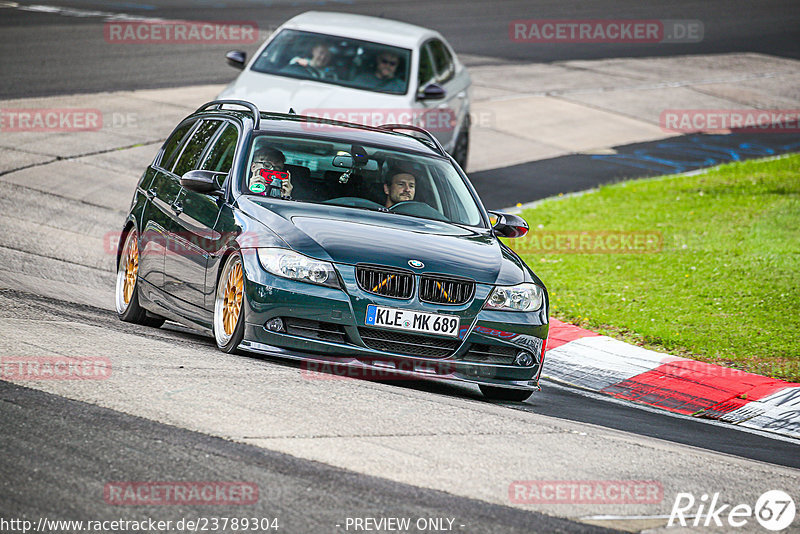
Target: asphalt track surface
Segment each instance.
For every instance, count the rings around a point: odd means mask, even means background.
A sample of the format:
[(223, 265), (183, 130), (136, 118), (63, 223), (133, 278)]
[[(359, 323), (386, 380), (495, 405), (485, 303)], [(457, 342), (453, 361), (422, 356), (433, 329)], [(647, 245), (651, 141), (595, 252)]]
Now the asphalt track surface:
[[(7, 431), (0, 433), (4, 458), (0, 465), (0, 514), (5, 517), (45, 518), (67, 520), (114, 520), (122, 517), (131, 522), (149, 518), (176, 523), (182, 519), (215, 516), (279, 519), (279, 529), (258, 532), (334, 532), (352, 515), (423, 518), (456, 518), (453, 531), (475, 533), (540, 533), (611, 532), (605, 529), (540, 514), (360, 475), (327, 465), (162, 424), (0, 381), (0, 420)], [(224, 472), (227, 479), (257, 484), (259, 491), (257, 504), (246, 506), (160, 506), (120, 507), (107, 504), (102, 496), (107, 481), (151, 479), (156, 474), (162, 480), (212, 480)]]
[[(492, 64), (498, 62), (550, 62), (577, 59), (663, 56), (741, 52), (748, 51), (800, 59), (800, 3), (792, 0), (676, 0), (669, 2), (642, 2), (638, 0), (601, 0), (587, 3), (579, 0), (506, 1), (492, 2), (489, 10), (485, 1), (471, 0), (422, 1), (396, 0), (376, 2), (340, 0), (214, 0), (180, 1), (23, 0), (20, 5), (32, 4), (169, 19), (225, 21), (254, 21), (265, 31), (306, 10), (342, 11), (391, 18), (434, 28), (442, 33), (459, 53), (472, 56), (467, 64)], [(9, 98), (231, 82), (238, 72), (225, 64), (224, 51), (240, 47), (251, 54), (258, 46), (108, 44), (103, 37), (104, 18), (29, 11), (0, 7), (0, 98)], [(670, 44), (546, 44), (514, 43), (509, 40), (509, 22), (519, 19), (642, 19), (699, 20), (704, 26), (703, 40), (698, 43)]]
[[(503, 403), (510, 408), (633, 433), (783, 466), (800, 468), (797, 441), (787, 439), (774, 439), (763, 433), (750, 433), (725, 425), (680, 415), (670, 415), (657, 410), (643, 409), (626, 402), (613, 402), (599, 396), (587, 396), (582, 391), (550, 383), (546, 379), (542, 385), (543, 391), (535, 394), (523, 403)], [(0, 316), (35, 319), (42, 322), (68, 320), (145, 337), (156, 333), (185, 342), (213, 346), (213, 340), (173, 323), (168, 323), (158, 330), (121, 323), (113, 312), (73, 303), (11, 290), (0, 290), (0, 310), (7, 309)], [(454, 398), (483, 399), (477, 389), (457, 384), (428, 381), (411, 381), (404, 379), (390, 383), (398, 388), (423, 391)], [(277, 358), (247, 354), (239, 357), (265, 359), (277, 365), (300, 369), (302, 364)], [(57, 404), (57, 396), (49, 401)]]
[[(312, 532), (330, 528), (347, 512), (354, 515), (458, 516), (471, 532), (589, 532), (594, 527), (358, 474), (251, 446), (233, 443), (0, 381), (0, 440), (4, 452), (0, 461), (0, 509), (4, 515), (47, 516), (65, 518), (117, 518), (119, 511), (101, 502), (102, 485), (110, 479), (129, 480), (154, 478), (207, 480), (219, 473), (243, 473), (242, 478), (258, 480), (262, 493), (259, 516), (281, 515), (296, 526), (283, 532)], [(224, 1), (172, 2), (79, 2), (45, 1), (36, 3), (92, 10), (97, 9), (154, 17), (202, 20), (254, 20), (264, 29), (308, 9), (326, 9), (380, 15), (430, 26), (441, 31), (459, 52), (471, 55), (472, 64), (749, 51), (800, 58), (800, 5), (796, 2), (673, 2), (667, 5), (632, 2), (538, 2), (500, 2), (488, 12), (483, 2), (441, 2), (434, 11), (429, 2), (384, 2), (380, 3)], [(102, 39), (103, 19), (0, 9), (0, 98), (9, 98), (227, 82), (237, 73), (225, 65), (222, 55), (231, 46), (154, 46), (110, 45)], [(619, 430), (783, 466), (800, 467), (797, 444), (684, 417), (675, 417), (590, 397), (580, 392), (544, 384), (544, 391), (511, 408)], [(700, 19), (705, 25), (705, 41), (690, 45), (562, 45), (556, 46), (512, 45), (508, 39), (508, 21), (520, 18), (641, 18)], [(586, 169), (609, 168), (600, 181), (665, 172), (648, 165), (630, 165), (635, 158), (599, 161), (591, 156), (567, 156), (473, 175), (489, 206), (513, 205), (514, 197), (486, 184), (531, 172), (551, 177), (563, 188), (563, 176), (581, 176)], [(31, 314), (43, 317), (64, 317), (128, 333), (132, 327), (118, 322), (112, 313), (28, 294), (3, 292)], [(477, 394), (460, 386), (423, 382), (397, 385), (445, 396), (475, 398)], [(197, 509), (126, 510), (126, 519), (156, 514), (159, 520), (199, 514)], [(206, 345), (210, 340), (168, 326), (167, 335)], [(619, 147), (618, 153), (675, 150), (654, 144)], [(776, 137), (772, 149), (794, 152), (797, 138)], [(551, 194), (545, 180), (533, 198)], [(577, 181), (573, 191), (596, 185)], [(704, 160), (683, 170), (709, 165)], [(694, 143), (687, 135), (678, 142)]]
[(487, 209), (501, 209), (513, 207), (519, 202), (533, 201), (566, 193), (583, 191), (605, 184), (630, 179), (688, 172), (716, 165), (755, 158), (771, 157), (800, 150), (800, 133), (734, 133), (725, 135), (691, 134), (661, 140), (614, 147), (615, 154), (574, 154), (478, 172), (469, 173), (470, 178)]

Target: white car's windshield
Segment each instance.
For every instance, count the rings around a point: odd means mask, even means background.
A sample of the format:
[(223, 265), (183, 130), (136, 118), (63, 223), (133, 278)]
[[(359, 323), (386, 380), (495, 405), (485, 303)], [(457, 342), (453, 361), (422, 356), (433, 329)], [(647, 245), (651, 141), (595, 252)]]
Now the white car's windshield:
[(270, 74), (312, 80), (382, 93), (403, 94), (407, 93), (411, 55), (410, 50), (371, 42), (287, 29), (280, 32), (269, 44), (253, 64), (252, 70)]
[(484, 226), (478, 206), (463, 178), (448, 160), (376, 147), (317, 139), (279, 137), (260, 135), (254, 138), (248, 161), (247, 181), (243, 190), (250, 194), (303, 202), (321, 203), (394, 213), (400, 215), (418, 217), (471, 226)]

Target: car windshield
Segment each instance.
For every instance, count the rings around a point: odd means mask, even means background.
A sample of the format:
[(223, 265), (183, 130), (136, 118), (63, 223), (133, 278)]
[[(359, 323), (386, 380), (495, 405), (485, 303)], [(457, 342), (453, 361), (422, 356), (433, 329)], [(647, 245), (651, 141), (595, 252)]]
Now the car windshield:
[(407, 93), (411, 55), (410, 50), (371, 42), (287, 29), (281, 31), (269, 44), (253, 64), (252, 70), (270, 74), (317, 81), (382, 93), (403, 94)]
[[(253, 138), (249, 156), (244, 191), (249, 194), (273, 198), (277, 201), (292, 201), (334, 205), (385, 212), (476, 227), (484, 226), (480, 209), (461, 175), (447, 159), (393, 150), (382, 147), (361, 145), (323, 139), (279, 137), (261, 134)], [(289, 189), (284, 183), (286, 179), (291, 185)]]

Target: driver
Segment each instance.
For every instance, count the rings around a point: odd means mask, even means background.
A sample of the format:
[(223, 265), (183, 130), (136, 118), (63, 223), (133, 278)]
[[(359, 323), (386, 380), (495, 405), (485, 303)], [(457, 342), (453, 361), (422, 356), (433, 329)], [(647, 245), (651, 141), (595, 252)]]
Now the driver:
[(290, 197), (293, 187), (291, 183), (291, 175), (289, 171), (284, 171), (285, 157), (282, 152), (274, 148), (266, 146), (263, 146), (256, 149), (251, 167), (251, 175), (248, 186), (253, 192), (263, 190), (263, 187), (256, 186), (264, 184), (264, 179), (260, 176), (259, 171), (263, 169), (286, 172), (288, 178), (282, 181), (281, 195), (284, 199)]
[(289, 65), (298, 65), (306, 68), (313, 77), (327, 79), (336, 79), (337, 77), (333, 69), (329, 66), (332, 58), (332, 54), (330, 48), (327, 44), (321, 43), (314, 46), (311, 50), (311, 58), (295, 57), (290, 61)]
[(385, 204), (385, 208), (389, 208), (398, 203), (410, 201), (414, 200), (415, 192), (416, 178), (409, 169), (404, 168), (400, 165), (391, 169), (387, 173), (387, 178), (384, 184), (384, 191), (387, 196)]

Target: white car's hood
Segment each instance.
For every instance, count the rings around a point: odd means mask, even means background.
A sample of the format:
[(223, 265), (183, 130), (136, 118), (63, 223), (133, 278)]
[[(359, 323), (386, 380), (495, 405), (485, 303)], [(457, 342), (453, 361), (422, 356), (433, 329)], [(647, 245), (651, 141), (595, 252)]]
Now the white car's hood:
[[(218, 98), (247, 100), (253, 103), (262, 111), (288, 112), (291, 107), (297, 114), (319, 116), (326, 110), (330, 113), (340, 113), (361, 112), (372, 109), (385, 109), (400, 110), (409, 108), (405, 95), (391, 95), (343, 87), (331, 84), (272, 75), (248, 70), (243, 73), (220, 94)], [(351, 120), (341, 116), (329, 116), (339, 120)]]

